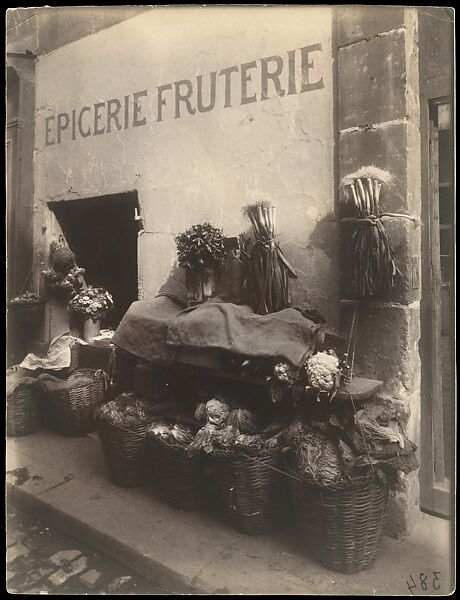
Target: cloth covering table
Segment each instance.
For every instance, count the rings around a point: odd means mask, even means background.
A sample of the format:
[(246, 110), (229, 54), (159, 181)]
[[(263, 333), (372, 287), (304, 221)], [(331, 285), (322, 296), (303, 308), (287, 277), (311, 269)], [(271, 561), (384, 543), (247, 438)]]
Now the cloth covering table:
[(249, 306), (214, 300), (186, 309), (172, 298), (167, 296), (159, 296), (154, 299), (134, 302), (127, 311), (111, 341), (120, 348), (144, 360), (159, 364), (172, 364), (181, 348), (204, 350), (214, 349), (251, 357), (272, 358), (299, 366), (307, 350), (314, 348), (317, 344), (322, 325), (307, 318), (297, 309), (289, 308), (266, 315), (255, 315)]

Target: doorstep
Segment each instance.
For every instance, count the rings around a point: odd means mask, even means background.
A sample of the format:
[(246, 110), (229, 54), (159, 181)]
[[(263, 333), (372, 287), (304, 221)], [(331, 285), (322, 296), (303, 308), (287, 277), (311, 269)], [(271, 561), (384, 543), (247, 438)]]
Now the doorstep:
[(39, 518), (54, 527), (116, 560), (171, 593), (363, 595), (410, 595), (407, 582), (412, 574), (415, 581), (420, 573), (440, 572), (441, 589), (420, 593), (445, 595), (451, 591), (449, 553), (433, 547), (428, 539), (420, 538), (398, 541), (385, 537), (374, 568), (362, 573), (347, 575), (333, 572), (316, 563), (303, 549), (294, 528), (268, 535), (250, 536), (234, 531), (224, 523), (203, 512), (181, 512), (170, 507), (158, 498), (151, 488), (124, 488), (116, 486), (109, 481), (97, 433), (75, 438), (42, 431), (28, 437), (7, 438), (7, 493), (8, 503)]

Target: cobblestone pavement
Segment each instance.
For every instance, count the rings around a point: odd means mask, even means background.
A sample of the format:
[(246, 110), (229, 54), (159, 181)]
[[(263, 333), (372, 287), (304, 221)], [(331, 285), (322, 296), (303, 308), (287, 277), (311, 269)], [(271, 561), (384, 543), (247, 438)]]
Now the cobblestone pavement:
[(7, 554), (6, 577), (7, 591), (11, 594), (64, 594), (93, 595), (134, 594), (165, 595), (166, 591), (153, 585), (114, 561), (48, 527), (44, 524), (8, 506), (6, 523), (7, 529)]

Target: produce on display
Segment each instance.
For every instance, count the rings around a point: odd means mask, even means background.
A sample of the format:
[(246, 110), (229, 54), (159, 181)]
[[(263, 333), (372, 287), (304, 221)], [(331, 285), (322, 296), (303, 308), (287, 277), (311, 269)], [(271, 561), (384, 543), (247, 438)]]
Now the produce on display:
[(170, 424), (160, 420), (152, 423), (147, 430), (147, 435), (150, 437), (169, 444), (186, 446), (192, 442), (194, 438), (194, 430), (189, 426), (177, 423), (173, 424)]
[(303, 479), (311, 483), (319, 485), (329, 485), (341, 481), (346, 476), (345, 465), (339, 453), (344, 449), (338, 447), (330, 437), (320, 428), (314, 428), (298, 420), (286, 430), (286, 440), (288, 445), (292, 450), (296, 474)]
[(349, 363), (347, 353), (340, 359), (333, 349), (325, 351), (319, 351), (313, 354), (308, 351), (300, 368), (295, 368), (290, 364), (282, 362), (276, 364), (273, 369), (273, 375), (270, 379), (272, 402), (279, 402), (285, 400), (290, 394), (297, 401), (305, 397), (305, 393), (313, 392), (319, 402), (322, 397), (332, 400), (342, 382), (346, 383), (349, 379)]
[(296, 273), (285, 257), (276, 239), (276, 209), (268, 202), (259, 202), (245, 206), (243, 211), (252, 225), (255, 238), (255, 242), (251, 250), (247, 273), (247, 283), (252, 309), (257, 314), (266, 314), (281, 310), (289, 306), (289, 278), (297, 278)]
[(197, 303), (212, 297), (215, 289), (216, 277), (226, 258), (226, 252), (224, 244), (225, 237), (222, 230), (206, 222), (206, 223), (194, 225), (174, 238), (177, 248), (178, 264), (185, 269), (187, 286), (190, 304)]
[(374, 470), (381, 480), (387, 481), (387, 476), (395, 476), (399, 471), (407, 473), (419, 467), (415, 453), (416, 447), (402, 432), (398, 424), (394, 422), (392, 427), (384, 425), (374, 418), (369, 416), (364, 409), (357, 412), (352, 419), (339, 418), (334, 414), (326, 421), (303, 420), (298, 418), (285, 430), (285, 441), (291, 452), (290, 462), (296, 474), (301, 479), (316, 486), (326, 486), (345, 481), (354, 476), (359, 476), (362, 470)]
[(16, 304), (20, 305), (35, 304), (39, 301), (39, 299), (37, 295), (29, 291), (27, 291), (19, 296), (14, 298), (10, 301), (10, 304)]
[(256, 434), (260, 429), (260, 425), (259, 420), (256, 414), (252, 411), (246, 408), (237, 408), (230, 411), (228, 419), (230, 424), (231, 424), (239, 431), (243, 434)]
[(152, 419), (149, 413), (149, 404), (130, 392), (123, 392), (115, 399), (105, 403), (96, 410), (96, 417), (100, 420), (109, 424), (122, 427), (135, 427), (151, 421)]
[(394, 177), (388, 172), (373, 166), (365, 166), (343, 178), (341, 184), (347, 193), (349, 205), (352, 209), (354, 225), (354, 231), (352, 235), (352, 248), (354, 265), (352, 287), (353, 293), (360, 297), (373, 296), (387, 292), (396, 286), (401, 274), (395, 263), (394, 252), (390, 244), (387, 232), (381, 220), (382, 214), (379, 206), (382, 187), (391, 185)]
[(205, 422), (206, 420), (206, 403), (204, 402), (200, 402), (200, 403), (196, 405), (195, 410), (194, 417), (197, 422)]
[(209, 400), (206, 404), (206, 414), (207, 422), (218, 427), (223, 426), (227, 421), (229, 415), (230, 409), (230, 405), (224, 398), (220, 397), (216, 397)]
[(331, 351), (327, 352), (319, 352), (307, 359), (304, 366), (308, 380), (308, 384), (318, 393), (330, 393), (336, 390), (340, 383), (340, 365), (338, 357)]
[(252, 411), (245, 408), (236, 408), (232, 410), (229, 402), (221, 396), (210, 399), (206, 404), (206, 424), (197, 432), (195, 437), (188, 449), (189, 455), (195, 455), (201, 453), (210, 454), (216, 450), (221, 450), (229, 452), (245, 450), (265, 450), (272, 449), (278, 446), (281, 428), (272, 426), (272, 431), (262, 431), (258, 416)]

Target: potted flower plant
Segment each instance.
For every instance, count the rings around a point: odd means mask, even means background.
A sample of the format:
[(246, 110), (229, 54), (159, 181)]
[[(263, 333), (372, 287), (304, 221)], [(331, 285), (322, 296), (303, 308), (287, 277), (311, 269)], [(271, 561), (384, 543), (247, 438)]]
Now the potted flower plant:
[(188, 294), (190, 304), (201, 302), (207, 300), (212, 297), (215, 289), (215, 281), (217, 272), (224, 262), (226, 254), (224, 243), (225, 238), (222, 230), (215, 227), (208, 223), (194, 225), (175, 238), (179, 265), (185, 269)]
[(111, 294), (104, 289), (99, 287), (88, 286), (88, 287), (75, 294), (71, 299), (69, 303), (69, 308), (72, 313), (82, 315), (84, 319), (83, 332), (83, 339), (88, 342), (100, 333), (100, 322), (113, 308), (113, 300)]

